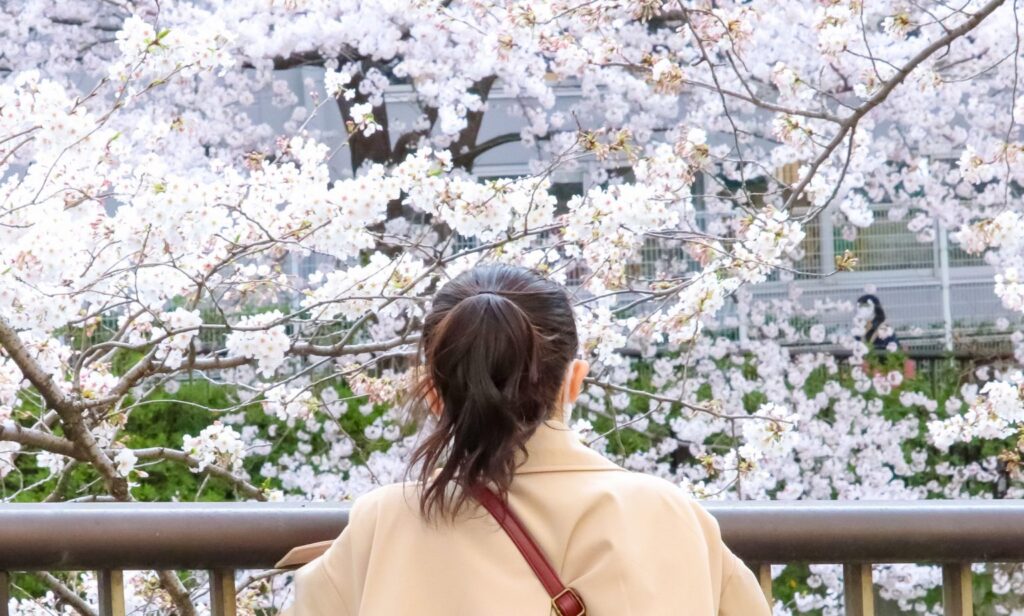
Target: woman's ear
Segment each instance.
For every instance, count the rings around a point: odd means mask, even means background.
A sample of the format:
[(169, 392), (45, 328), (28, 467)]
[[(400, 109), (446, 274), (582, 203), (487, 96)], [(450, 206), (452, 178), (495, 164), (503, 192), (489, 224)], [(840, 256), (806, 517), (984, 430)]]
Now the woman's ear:
[(572, 363), (570, 368), (568, 388), (569, 398), (569, 403), (574, 403), (582, 392), (583, 383), (589, 373), (590, 365), (586, 360), (575, 359)]
[(425, 400), (428, 406), (429, 412), (436, 418), (440, 418), (443, 409), (443, 405), (434, 386), (431, 384), (426, 387)]

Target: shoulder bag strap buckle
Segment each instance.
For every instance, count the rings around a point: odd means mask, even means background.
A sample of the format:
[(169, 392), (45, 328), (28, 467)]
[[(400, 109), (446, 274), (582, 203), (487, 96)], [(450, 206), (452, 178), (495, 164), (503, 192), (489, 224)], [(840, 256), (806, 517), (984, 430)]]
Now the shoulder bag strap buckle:
[[(563, 590), (551, 599), (552, 608), (557, 616), (586, 616), (586, 608), (582, 600), (573, 588), (565, 587)], [(564, 611), (559, 603), (565, 596), (568, 600), (571, 611)]]

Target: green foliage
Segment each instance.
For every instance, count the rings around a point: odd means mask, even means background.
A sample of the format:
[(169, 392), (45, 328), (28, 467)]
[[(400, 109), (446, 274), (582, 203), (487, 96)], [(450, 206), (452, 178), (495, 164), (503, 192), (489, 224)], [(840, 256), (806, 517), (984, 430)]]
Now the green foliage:
[[(229, 387), (210, 384), (205, 381), (180, 383), (174, 395), (161, 389), (132, 411), (124, 429), (122, 443), (134, 449), (165, 446), (180, 449), (184, 435), (196, 435), (216, 420), (219, 414), (216, 410), (229, 408), (234, 405)], [(148, 476), (132, 489), (132, 496), (143, 501), (190, 500), (218, 501), (233, 500), (235, 496), (231, 487), (219, 481), (208, 481), (201, 491), (205, 476), (194, 473), (182, 464), (173, 462), (159, 462), (143, 467)], [(255, 421), (269, 421), (258, 405), (248, 405), (244, 412)], [(259, 470), (249, 467), (249, 472)]]

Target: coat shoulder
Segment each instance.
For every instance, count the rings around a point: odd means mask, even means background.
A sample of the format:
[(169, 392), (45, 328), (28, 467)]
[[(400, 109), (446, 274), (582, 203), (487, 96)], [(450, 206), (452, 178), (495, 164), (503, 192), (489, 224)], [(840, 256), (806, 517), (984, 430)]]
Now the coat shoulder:
[(648, 510), (659, 511), (677, 521), (685, 521), (702, 535), (705, 531), (707, 514), (699, 502), (686, 493), (681, 487), (665, 479), (648, 474), (633, 472), (619, 473), (615, 484), (608, 487), (616, 492), (619, 500), (623, 500)]
[(656, 499), (688, 508), (694, 501), (677, 485), (663, 478), (648, 474), (629, 471), (617, 474), (617, 484), (616, 488), (625, 492), (634, 497)]
[(418, 506), (418, 494), (415, 483), (396, 483), (378, 487), (356, 498), (352, 508), (352, 516), (372, 517), (409, 511), (415, 511)]

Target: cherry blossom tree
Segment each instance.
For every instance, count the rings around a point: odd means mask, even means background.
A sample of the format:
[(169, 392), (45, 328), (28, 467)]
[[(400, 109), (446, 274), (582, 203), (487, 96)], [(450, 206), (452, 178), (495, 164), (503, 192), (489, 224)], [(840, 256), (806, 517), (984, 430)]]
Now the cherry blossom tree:
[[(938, 220), (967, 251), (982, 252), (998, 270), (993, 289), (1010, 308), (1024, 311), (1018, 195), (1020, 190), (1019, 22), (1016, 3), (997, 0), (871, 3), (854, 0), (511, 2), (36, 1), (4, 4), (0, 50), (0, 472), (6, 500), (43, 490), (49, 500), (138, 498), (153, 468), (177, 464), (245, 499), (350, 499), (382, 483), (402, 480), (414, 436), (402, 400), (415, 362), (418, 324), (439, 284), (485, 260), (531, 265), (572, 289), (586, 356), (595, 364), (575, 425), (585, 440), (635, 470), (658, 474), (708, 498), (968, 498), (995, 475), (988, 460), (961, 466), (935, 460), (956, 441), (1010, 438), (1024, 419), (1019, 375), (995, 375), (983, 389), (937, 394), (908, 387), (900, 370), (869, 365), (869, 350), (848, 331), (813, 330), (811, 336), (850, 348), (849, 361), (824, 353), (790, 354), (791, 315), (812, 320), (835, 305), (808, 312), (795, 302), (752, 302), (750, 286), (798, 273), (807, 223), (829, 215), (851, 234), (873, 223), (872, 202), (886, 202), (922, 235)], [(128, 429), (133, 416), (196, 380), (219, 389), (229, 402), (206, 408), (208, 424), (178, 441), (138, 447)], [(928, 568), (893, 565), (879, 572), (885, 594), (902, 605), (935, 610), (925, 595), (940, 582)], [(135, 579), (141, 597), (158, 593), (165, 608), (193, 614), (192, 588), (171, 572)], [(784, 611), (835, 610), (842, 581), (823, 567)], [(529, 153), (528, 174), (482, 180), (473, 169), (504, 148)], [(551, 191), (554, 176), (585, 166), (595, 170), (581, 194), (561, 203)], [(88, 582), (47, 577), (51, 600), (75, 611)], [(738, 305), (758, 331), (737, 340), (723, 336), (723, 308)], [(994, 571), (1005, 594), (1024, 586), (1021, 571)], [(259, 99), (281, 110), (281, 122), (261, 118)], [(639, 254), (654, 244), (666, 258), (644, 266)], [(855, 268), (856, 254), (838, 257), (835, 270)], [(1001, 453), (1017, 473), (1019, 450)], [(301, 92), (286, 77), (301, 69)], [(894, 418), (886, 400), (906, 411)]]

